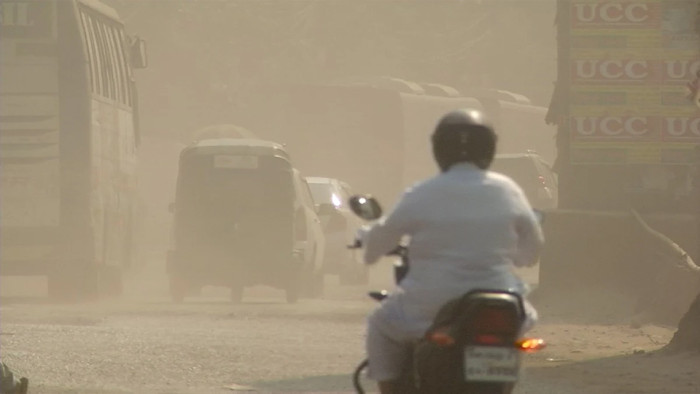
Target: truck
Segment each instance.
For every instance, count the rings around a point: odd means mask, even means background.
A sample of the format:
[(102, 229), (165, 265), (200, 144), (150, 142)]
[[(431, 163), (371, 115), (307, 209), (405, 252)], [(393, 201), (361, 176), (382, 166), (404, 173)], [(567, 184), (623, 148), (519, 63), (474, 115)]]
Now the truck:
[(336, 178), (351, 183), (356, 190), (373, 193), (390, 206), (406, 188), (438, 172), (430, 147), (430, 136), (440, 118), (451, 110), (468, 107), (485, 111), (498, 131), (500, 153), (521, 153), (536, 151), (551, 163), (556, 155), (554, 136), (556, 129), (544, 123), (547, 108), (534, 104), (523, 95), (495, 89), (484, 89), (462, 92), (452, 87), (434, 83), (421, 83), (393, 77), (348, 77), (341, 80), (315, 83), (260, 86), (237, 118), (240, 123), (260, 136), (285, 143), (297, 166), (308, 175)]

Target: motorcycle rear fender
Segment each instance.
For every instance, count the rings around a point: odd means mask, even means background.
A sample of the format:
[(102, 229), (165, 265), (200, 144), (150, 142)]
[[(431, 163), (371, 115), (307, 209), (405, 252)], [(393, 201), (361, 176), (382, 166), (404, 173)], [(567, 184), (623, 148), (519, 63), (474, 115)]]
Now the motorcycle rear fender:
[(456, 299), (451, 300), (440, 309), (426, 335), (427, 338), (439, 331), (446, 334), (460, 344), (464, 344), (472, 340), (475, 335), (480, 334), (476, 332), (477, 323), (475, 319), (476, 314), (487, 308), (493, 308), (504, 309), (513, 314), (515, 323), (511, 334), (514, 344), (525, 317), (525, 312), (522, 298), (519, 294), (507, 291), (483, 289), (479, 289), (471, 291)]

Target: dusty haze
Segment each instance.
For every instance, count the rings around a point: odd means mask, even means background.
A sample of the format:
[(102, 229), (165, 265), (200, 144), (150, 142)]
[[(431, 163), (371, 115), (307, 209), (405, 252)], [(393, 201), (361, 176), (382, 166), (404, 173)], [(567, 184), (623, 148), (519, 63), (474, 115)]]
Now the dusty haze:
[[(375, 193), (388, 208), (407, 184), (434, 173), (428, 137), (438, 116), (454, 106), (483, 105), (487, 111), (501, 106), (487, 93), (497, 89), (514, 93), (510, 107), (506, 104), (496, 130), (504, 132), (501, 149), (512, 153), (535, 147), (549, 162), (555, 161), (554, 127), (545, 125), (544, 117), (556, 78), (556, 0), (274, 0), (102, 0), (116, 10), (130, 35), (138, 35), (148, 43), (149, 68), (135, 70), (141, 143), (138, 149), (138, 223), (135, 264), (125, 272), (124, 295), (93, 302), (65, 303), (43, 298), (46, 286), (33, 279), (2, 276), (2, 361), (31, 380), (31, 393), (228, 393), (254, 386), (263, 392), (350, 392), (349, 374), (364, 356), (365, 318), (376, 305), (365, 297), (367, 290), (394, 286), (389, 262), (372, 267), (368, 282), (344, 286), (336, 275), (321, 277), (326, 291), (288, 306), (283, 289), (250, 285), (242, 303), (229, 300), (228, 248), (202, 248), (212, 254), (189, 260), (194, 271), (219, 258), (223, 262), (212, 275), (222, 286), (191, 289), (186, 302), (172, 302), (165, 256), (172, 247), (173, 217), (169, 207), (175, 200), (179, 155), (189, 144), (211, 137), (256, 137), (281, 143), (303, 176), (333, 177), (349, 182), (357, 192)], [(658, 238), (643, 238), (638, 225), (622, 213), (610, 216), (614, 227), (574, 216), (570, 226), (597, 235), (572, 246), (562, 230), (550, 237), (560, 246), (552, 259), (568, 282), (553, 278), (532, 297), (543, 318), (532, 334), (550, 340), (549, 349), (526, 359), (527, 372), (516, 389), (517, 394), (571, 394), (619, 392), (700, 392), (698, 357), (653, 354), (672, 337), (675, 327), (652, 324), (653, 318), (636, 309), (648, 296), (657, 309), (674, 309), (670, 321), (687, 308), (671, 290), (680, 284), (689, 290), (695, 278), (683, 271), (646, 271), (637, 263), (676, 262), (678, 248), (655, 248)], [(233, 214), (265, 212), (270, 223), (293, 212), (272, 211), (289, 203), (273, 182), (254, 182), (247, 190), (229, 179), (213, 198), (199, 207), (208, 215), (201, 238), (221, 232), (213, 225), (231, 225)], [(270, 252), (270, 234), (292, 223), (281, 219), (272, 230), (259, 217), (252, 220), (248, 250)], [(518, 271), (529, 283), (539, 282), (539, 266)], [(613, 285), (600, 289), (585, 286), (609, 277)], [(618, 276), (627, 279), (625, 295), (615, 287)], [(249, 193), (247, 200), (230, 204), (231, 195)], [(554, 212), (544, 225), (560, 229)], [(291, 230), (279, 236), (289, 247)], [(193, 171), (192, 184), (207, 177)], [(206, 189), (192, 186), (187, 192), (195, 195)], [(278, 274), (283, 264), (263, 272)], [(571, 283), (582, 288), (573, 297)], [(596, 251), (611, 259), (597, 258)]]
[[(259, 94), (260, 86), (275, 83), (325, 83), (349, 77), (367, 78), (385, 76), (412, 81), (446, 84), (464, 92), (481, 88), (506, 90), (527, 96), (537, 105), (546, 106), (556, 77), (554, 16), (555, 0), (523, 1), (517, 0), (428, 2), (418, 1), (125, 1), (111, 0), (110, 4), (119, 12), (131, 33), (141, 36), (148, 44), (150, 67), (137, 73), (143, 141), (140, 151), (140, 184), (153, 226), (146, 231), (148, 239), (164, 241), (163, 225), (169, 219), (165, 208), (172, 198), (178, 151), (191, 140), (195, 130), (214, 124), (242, 124), (242, 114), (250, 113), (251, 97)], [(324, 154), (322, 146), (294, 141), (305, 137), (295, 135), (293, 130), (276, 130), (248, 127), (255, 135), (291, 145), (291, 153), (305, 174), (353, 179), (356, 189), (393, 198), (399, 184), (387, 191), (376, 191), (377, 183), (363, 182), (372, 168), (356, 164), (364, 156), (362, 151), (348, 151), (345, 157)], [(381, 144), (382, 135), (368, 138), (359, 134), (368, 150)], [(333, 173), (324, 173), (326, 159), (345, 163)], [(391, 150), (378, 147), (375, 153), (388, 155), (387, 161), (399, 160)], [(385, 145), (395, 144), (394, 137), (386, 137)], [(431, 130), (425, 129), (425, 143)], [(316, 122), (315, 115), (305, 121)]]

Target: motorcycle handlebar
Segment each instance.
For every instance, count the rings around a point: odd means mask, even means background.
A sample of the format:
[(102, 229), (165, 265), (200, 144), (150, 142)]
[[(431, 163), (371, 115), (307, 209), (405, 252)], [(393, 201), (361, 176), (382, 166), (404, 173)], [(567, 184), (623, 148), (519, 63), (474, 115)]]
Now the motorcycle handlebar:
[[(397, 245), (395, 248), (384, 254), (387, 256), (400, 256), (398, 257), (404, 256), (407, 251), (407, 247), (402, 245)], [(362, 241), (358, 239), (356, 239), (353, 243), (353, 244), (347, 246), (348, 249), (359, 249), (363, 247)]]
[(348, 250), (349, 249), (359, 249), (363, 247), (361, 240), (357, 239), (355, 239), (352, 245), (347, 245)]
[(387, 253), (385, 254), (388, 256), (405, 256), (403, 255), (407, 252), (407, 248), (406, 247), (401, 245), (397, 245), (396, 247)]

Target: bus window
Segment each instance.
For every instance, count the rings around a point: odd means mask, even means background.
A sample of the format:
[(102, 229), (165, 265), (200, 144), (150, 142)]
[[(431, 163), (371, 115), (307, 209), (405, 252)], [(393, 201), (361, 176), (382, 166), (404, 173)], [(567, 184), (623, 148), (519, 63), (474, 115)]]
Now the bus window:
[(103, 66), (105, 69), (107, 94), (104, 96), (114, 100), (117, 100), (116, 94), (115, 77), (114, 66), (110, 52), (110, 50), (106, 36), (105, 25), (102, 21), (95, 20), (96, 31), (98, 39), (98, 44), (101, 48)]
[(127, 97), (127, 105), (131, 107), (135, 104), (133, 103), (132, 90), (132, 78), (130, 64), (128, 55), (129, 47), (129, 43), (123, 30), (119, 29), (117, 31), (118, 35), (117, 37), (119, 45), (120, 55), (120, 59), (122, 60), (125, 72), (124, 76), (125, 78)]
[(46, 38), (51, 36), (53, 32), (53, 2), (43, 1), (25, 1), (4, 1), (0, 2), (0, 35), (3, 38)]
[(114, 52), (116, 68), (118, 76), (118, 82), (120, 94), (120, 103), (127, 105), (130, 105), (129, 100), (127, 73), (125, 59), (120, 39), (120, 29), (117, 27), (109, 26), (110, 34), (109, 34)]
[(114, 98), (117, 102), (122, 103), (124, 102), (123, 87), (121, 83), (122, 79), (117, 50), (113, 40), (114, 30), (108, 23), (103, 25), (105, 35), (104, 37), (111, 67), (113, 72)]
[(90, 34), (90, 38), (93, 43), (95, 51), (96, 69), (97, 81), (99, 82), (97, 86), (98, 88), (95, 93), (104, 97), (108, 97), (108, 85), (107, 81), (108, 77), (106, 70), (107, 68), (105, 62), (104, 50), (100, 43), (97, 28), (97, 23), (91, 15), (87, 14), (88, 18), (87, 18)]
[(98, 51), (97, 50), (94, 35), (88, 20), (89, 16), (85, 14), (82, 10), (80, 13), (85, 46), (87, 50), (90, 67), (91, 91), (95, 94), (101, 94), (100, 83)]

